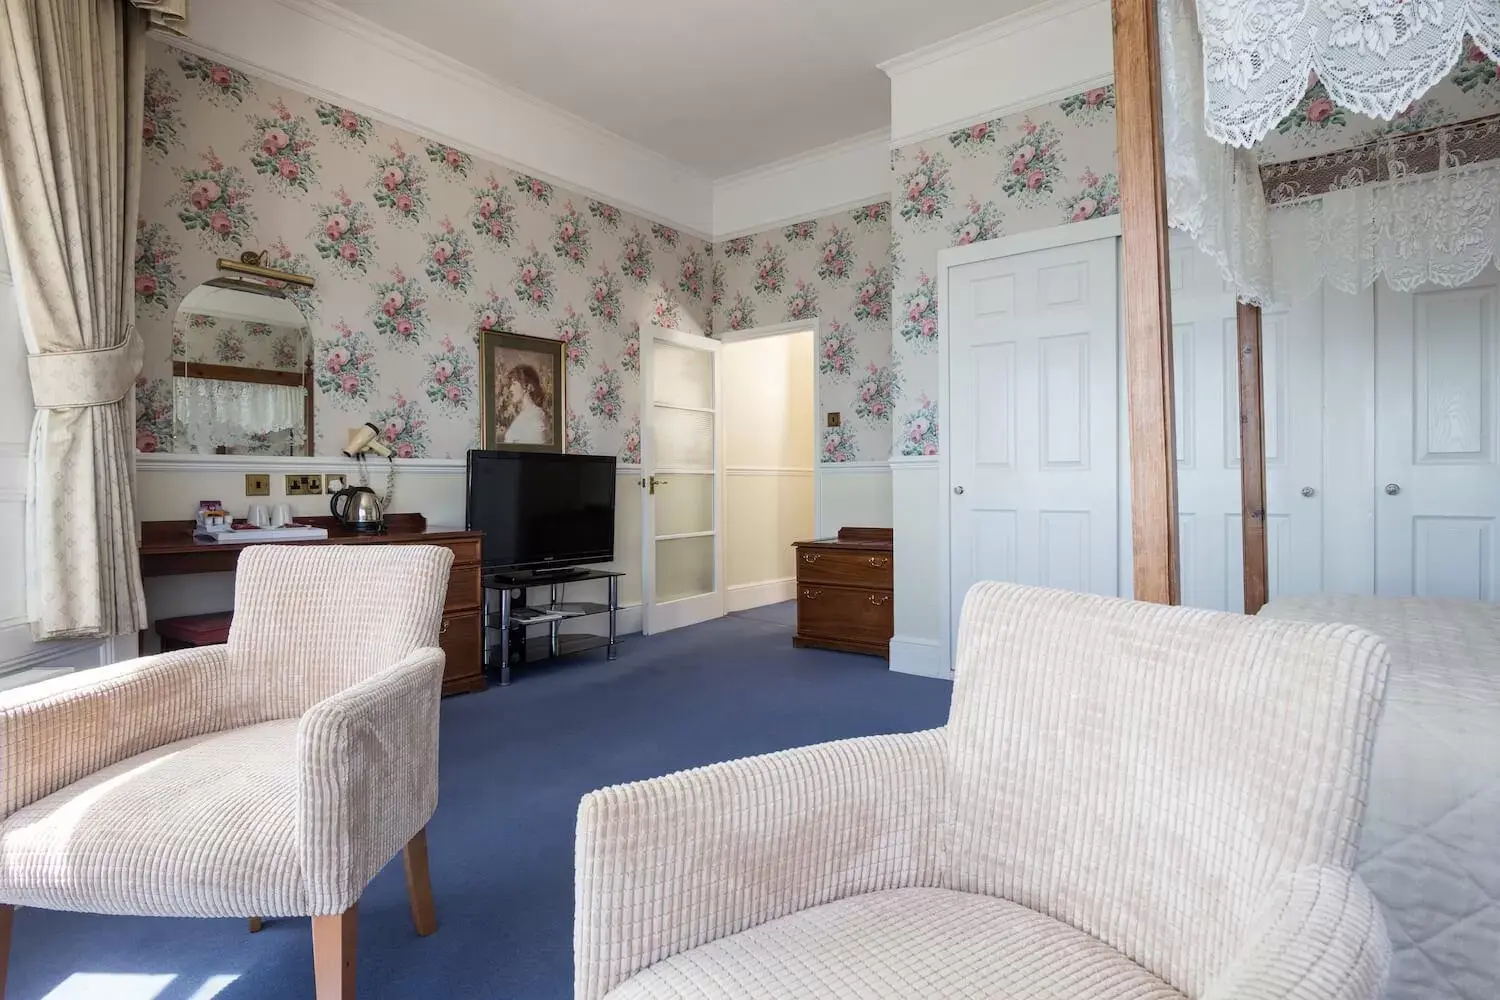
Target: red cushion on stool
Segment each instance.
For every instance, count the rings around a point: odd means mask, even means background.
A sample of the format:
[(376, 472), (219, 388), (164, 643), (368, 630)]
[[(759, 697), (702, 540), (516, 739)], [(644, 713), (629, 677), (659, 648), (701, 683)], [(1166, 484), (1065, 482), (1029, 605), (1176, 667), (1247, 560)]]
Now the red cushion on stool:
[(165, 639), (172, 639), (183, 644), (196, 647), (226, 643), (232, 621), (232, 612), (222, 612), (157, 620), (155, 627), (158, 635)]

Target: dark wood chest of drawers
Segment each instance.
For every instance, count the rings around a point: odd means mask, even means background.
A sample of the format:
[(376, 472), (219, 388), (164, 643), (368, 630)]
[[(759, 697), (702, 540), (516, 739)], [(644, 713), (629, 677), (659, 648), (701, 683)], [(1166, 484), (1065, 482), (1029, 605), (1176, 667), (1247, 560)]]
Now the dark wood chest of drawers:
[(793, 645), (800, 647), (817, 647), (889, 657), (889, 641), (893, 634), (893, 571), (892, 534), (890, 528), (841, 528), (836, 539), (796, 542), (797, 592), (797, 625)]

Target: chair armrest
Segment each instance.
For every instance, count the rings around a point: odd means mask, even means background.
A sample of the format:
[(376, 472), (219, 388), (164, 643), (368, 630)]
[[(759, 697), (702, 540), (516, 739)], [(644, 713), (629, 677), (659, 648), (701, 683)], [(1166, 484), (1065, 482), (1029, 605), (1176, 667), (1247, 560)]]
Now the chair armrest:
[(0, 694), (0, 819), (103, 768), (159, 746), (225, 728), (221, 694), (228, 682), (226, 646), (218, 645), (173, 651), (68, 674)]
[(1284, 879), (1261, 908), (1246, 941), (1232, 961), (1210, 983), (1201, 1000), (1380, 1000), (1391, 960), (1390, 942), (1379, 905), (1360, 879), (1351, 872), (1330, 866), (1307, 866)]
[(313, 915), (338, 915), (355, 903), (376, 873), (430, 820), (437, 802), (439, 705), (445, 654), (436, 647), (417, 649), (399, 663), (317, 703), (302, 716), (298, 729), (298, 831), (302, 866)]
[(772, 919), (844, 897), (880, 889), (935, 884), (946, 774), (946, 741), (941, 730), (858, 738), (743, 759), (592, 792), (580, 803), (575, 854), (575, 1000), (596, 1000), (649, 964)]

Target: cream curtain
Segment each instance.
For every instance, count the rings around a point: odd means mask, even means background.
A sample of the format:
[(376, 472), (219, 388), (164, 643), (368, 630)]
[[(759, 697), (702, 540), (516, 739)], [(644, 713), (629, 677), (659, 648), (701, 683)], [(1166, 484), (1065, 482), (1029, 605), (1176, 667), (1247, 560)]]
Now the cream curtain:
[(137, 549), (133, 481), (133, 383), (141, 363), (141, 345), (133, 329), (133, 250), (139, 183), (145, 16), (116, 0), (0, 0), (0, 208), (20, 307), (36, 414), (31, 434), (28, 500), (29, 613), (37, 638), (99, 637), (136, 632), (147, 622)]

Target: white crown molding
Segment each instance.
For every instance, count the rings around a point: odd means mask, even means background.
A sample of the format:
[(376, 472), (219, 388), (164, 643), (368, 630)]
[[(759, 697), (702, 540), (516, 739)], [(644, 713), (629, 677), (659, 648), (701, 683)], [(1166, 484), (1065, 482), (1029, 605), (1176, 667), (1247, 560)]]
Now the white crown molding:
[(353, 109), (498, 164), (545, 179), (653, 221), (663, 222), (705, 240), (712, 231), (712, 181), (686, 166), (499, 81), (492, 76), (410, 40), (326, 0), (270, 0), (279, 10), (267, 11), (268, 4), (203, 4), (194, 10), (192, 39), (160, 36), (168, 44), (223, 61), (265, 79)]
[(714, 242), (777, 228), (787, 224), (846, 211), (890, 197), (889, 161), (890, 129), (879, 129), (817, 148), (798, 155), (719, 179), (713, 184)]
[(938, 135), (960, 126), (1041, 105), (1109, 78), (1113, 68), (1111, 10), (1108, 0), (1056, 0), (883, 64), (891, 80), (891, 140), (893, 148)]
[(716, 189), (735, 186), (753, 179), (770, 177), (802, 171), (808, 167), (872, 145), (879, 145), (889, 138), (889, 128), (881, 128), (840, 140), (785, 158), (718, 178), (714, 182)]
[(1020, 11), (881, 62), (876, 66), (889, 76), (893, 77), (940, 62), (977, 48), (990, 45), (1000, 40), (1032, 29), (1055, 19), (1066, 16), (1099, 4), (1101, 0), (1045, 0)]
[(956, 130), (979, 122), (1001, 119), (1056, 102), (1083, 91), (1113, 83), (1114, 75), (1110, 73), (1082, 78), (1044, 93), (1029, 95), (1024, 99), (981, 111), (928, 127), (916, 132), (891, 138), (889, 148), (894, 151), (937, 138), (942, 138)]

